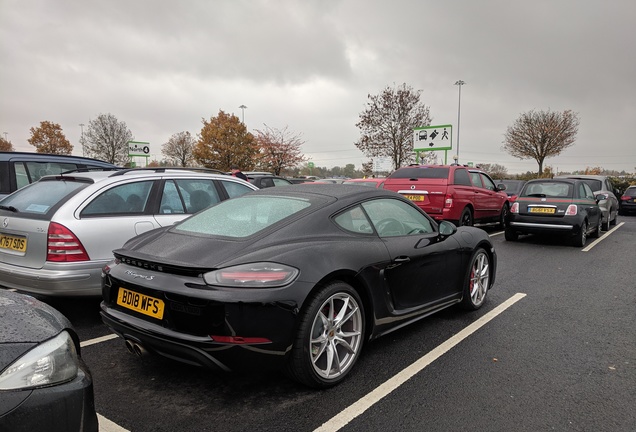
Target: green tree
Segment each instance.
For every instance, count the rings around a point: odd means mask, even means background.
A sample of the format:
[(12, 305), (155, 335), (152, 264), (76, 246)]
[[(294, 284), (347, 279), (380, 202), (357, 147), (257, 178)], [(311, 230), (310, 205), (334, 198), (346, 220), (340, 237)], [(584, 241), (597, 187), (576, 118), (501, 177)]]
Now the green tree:
[(193, 152), (195, 159), (203, 166), (229, 172), (232, 165), (237, 165), (243, 170), (247, 171), (253, 169), (260, 156), (259, 149), (254, 137), (247, 129), (237, 116), (228, 114), (220, 110), (217, 117), (212, 117), (208, 120), (202, 119), (203, 126), (198, 141), (195, 145)]
[(129, 141), (134, 139), (132, 133), (127, 127), (125, 122), (119, 122), (115, 116), (110, 114), (100, 114), (95, 120), (90, 120), (84, 138), (85, 151), (88, 156), (106, 161), (107, 162), (123, 166), (129, 161)]
[(356, 125), (361, 130), (361, 137), (355, 145), (368, 157), (390, 157), (394, 169), (414, 160), (413, 145), (413, 131), (414, 127), (429, 126), (431, 120), (429, 108), (420, 101), (421, 91), (416, 91), (406, 84), (396, 87), (387, 87), (378, 95), (369, 95), (366, 109), (362, 112)]
[(163, 144), (162, 149), (162, 154), (171, 161), (172, 164), (183, 167), (189, 166), (194, 159), (193, 150), (196, 142), (189, 132), (185, 131), (174, 134), (171, 136), (167, 143)]
[(273, 172), (276, 175), (280, 175), (281, 171), (294, 167), (306, 160), (300, 148), (304, 143), (300, 135), (289, 131), (287, 125), (282, 129), (272, 128), (266, 125), (264, 130), (256, 130), (256, 142), (260, 151), (260, 156), (259, 165), (265, 170)]
[(512, 126), (508, 127), (505, 136), (503, 149), (513, 156), (522, 159), (534, 159), (539, 165), (538, 175), (543, 176), (543, 165), (546, 158), (559, 155), (562, 151), (574, 144), (578, 130), (579, 122), (578, 115), (570, 110), (566, 110), (562, 112), (542, 111), (531, 111), (521, 114)]
[(35, 128), (34, 127), (30, 128), (31, 136), (28, 140), (29, 143), (35, 147), (37, 153), (46, 153), (64, 155), (69, 155), (72, 153), (73, 147), (69, 141), (66, 138), (60, 125), (49, 121), (42, 121), (39, 127)]

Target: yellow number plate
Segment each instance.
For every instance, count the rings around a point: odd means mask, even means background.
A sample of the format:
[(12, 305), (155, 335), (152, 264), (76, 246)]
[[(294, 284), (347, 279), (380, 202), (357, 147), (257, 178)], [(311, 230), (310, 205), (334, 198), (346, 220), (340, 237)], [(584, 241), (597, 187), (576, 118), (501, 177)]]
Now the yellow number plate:
[(412, 201), (418, 202), (422, 202), (425, 201), (425, 196), (423, 195), (405, 195), (406, 198)]
[(21, 252), (25, 252), (27, 248), (27, 239), (23, 237), (19, 237), (2, 234), (0, 236), (0, 248), (12, 250)]
[(531, 213), (542, 213), (553, 214), (555, 213), (555, 209), (553, 208), (533, 207), (529, 209), (530, 214)]
[(117, 304), (124, 307), (157, 319), (162, 319), (164, 311), (164, 302), (159, 299), (128, 290), (120, 287), (117, 299)]

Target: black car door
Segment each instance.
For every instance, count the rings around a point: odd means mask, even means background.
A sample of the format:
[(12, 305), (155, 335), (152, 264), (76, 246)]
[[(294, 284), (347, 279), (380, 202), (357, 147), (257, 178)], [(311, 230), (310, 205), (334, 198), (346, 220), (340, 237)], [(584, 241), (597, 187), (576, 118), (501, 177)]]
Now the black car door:
[(402, 310), (425, 305), (432, 305), (443, 302), (460, 294), (464, 275), (461, 269), (461, 255), (458, 243), (453, 237), (439, 238), (436, 225), (419, 210), (407, 203), (396, 199), (380, 199), (366, 202), (362, 206), (368, 215), (377, 233), (383, 241), (390, 255), (390, 261), (385, 268), (384, 274), (395, 309)]

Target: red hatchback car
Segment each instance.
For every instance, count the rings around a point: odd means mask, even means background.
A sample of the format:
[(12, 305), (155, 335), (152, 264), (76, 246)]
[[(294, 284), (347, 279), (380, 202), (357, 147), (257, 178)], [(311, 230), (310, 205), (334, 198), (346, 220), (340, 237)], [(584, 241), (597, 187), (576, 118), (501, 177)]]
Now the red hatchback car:
[(397, 169), (386, 179), (383, 188), (398, 192), (414, 202), (428, 214), (436, 220), (448, 220), (459, 226), (492, 223), (498, 223), (504, 228), (509, 209), (508, 195), (503, 191), (507, 188), (502, 184), (496, 185), (489, 175), (480, 169), (456, 165), (413, 165)]

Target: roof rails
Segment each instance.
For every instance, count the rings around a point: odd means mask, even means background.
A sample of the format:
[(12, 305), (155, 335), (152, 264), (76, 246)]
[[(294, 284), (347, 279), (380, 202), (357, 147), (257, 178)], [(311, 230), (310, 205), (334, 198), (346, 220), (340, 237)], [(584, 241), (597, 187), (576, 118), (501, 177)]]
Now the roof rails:
[(83, 168), (78, 168), (66, 171), (61, 172), (59, 175), (71, 174), (72, 173), (83, 172), (106, 171), (117, 171), (122, 169), (124, 168), (118, 167), (85, 167)]
[(175, 171), (183, 171), (194, 172), (209, 173), (225, 175), (229, 175), (222, 171), (216, 169), (193, 167), (192, 168), (186, 167), (147, 167), (145, 168), (131, 168), (121, 169), (114, 173), (109, 176), (110, 177), (120, 176), (132, 172), (138, 172), (149, 171), (159, 173), (164, 173), (168, 170)]

